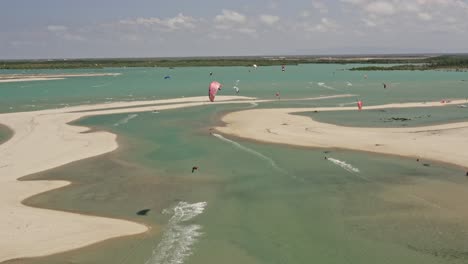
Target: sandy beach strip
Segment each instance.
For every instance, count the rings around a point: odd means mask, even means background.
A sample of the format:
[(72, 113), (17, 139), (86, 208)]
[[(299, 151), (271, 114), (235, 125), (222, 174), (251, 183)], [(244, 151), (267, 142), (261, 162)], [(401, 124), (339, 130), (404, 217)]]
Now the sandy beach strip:
[(59, 80), (64, 79), (68, 77), (84, 77), (107, 76), (116, 76), (121, 74), (119, 73), (84, 73), (82, 74), (0, 74), (0, 83), (17, 82), (38, 81)]
[[(225, 115), (222, 119), (227, 125), (215, 128), (220, 132), (229, 135), (270, 143), (287, 144), (299, 146), (327, 148), (337, 148), (364, 151), (440, 161), (468, 168), (468, 122), (463, 122), (440, 125), (408, 128), (378, 128), (348, 127), (318, 122), (308, 117), (298, 115), (293, 113), (316, 111), (357, 111), (356, 107), (321, 107), (317, 108), (254, 109), (235, 112)], [(465, 103), (465, 100), (454, 100), (449, 103), (443, 104), (439, 102), (391, 104), (376, 106), (368, 106), (363, 109), (377, 109), (423, 107), (440, 107)]]
[[(100, 132), (82, 133), (89, 130), (88, 128), (68, 125), (73, 121), (86, 116), (174, 109), (178, 108), (229, 103), (238, 103), (249, 104), (254, 98), (235, 96), (218, 96), (215, 103), (209, 103), (206, 96), (201, 97), (159, 100), (156, 105), (148, 106), (148, 101), (114, 103), (113, 106), (132, 106), (132, 108), (123, 108), (108, 110), (98, 110), (109, 106), (109, 104), (92, 105), (27, 112), (0, 114), (0, 122), (13, 130), (14, 134), (8, 141), (0, 145), (0, 238), (0, 261), (19, 258), (42, 256), (74, 249), (116, 237), (141, 233), (147, 230), (146, 226), (128, 221), (29, 207), (20, 203), (25, 199), (39, 193), (68, 185), (67, 181), (18, 181), (17, 179), (27, 175), (54, 168), (75, 161), (103, 154), (115, 150), (118, 146), (116, 140), (116, 135), (108, 132)], [(74, 112), (77, 110), (87, 110), (92, 112)]]
[(0, 79), (0, 83), (20, 82), (36, 81), (40, 81), (57, 80), (61, 80), (65, 78), (56, 78), (40, 77), (36, 77), (34, 78), (20, 78), (4, 79)]

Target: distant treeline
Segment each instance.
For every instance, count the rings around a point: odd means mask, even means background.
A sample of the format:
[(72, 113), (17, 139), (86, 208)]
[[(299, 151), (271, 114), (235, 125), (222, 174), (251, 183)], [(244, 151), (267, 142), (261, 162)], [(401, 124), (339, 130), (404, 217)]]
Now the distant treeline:
[(356, 67), (349, 69), (352, 71), (377, 71), (400, 70), (443, 70), (443, 69), (455, 71), (468, 71), (468, 55), (455, 55), (453, 56), (441, 56), (423, 59), (417, 64), (413, 64), (409, 63), (391, 66), (374, 66)]
[(124, 59), (72, 59), (38, 60), (18, 60), (0, 61), (0, 69), (66, 69), (89, 68), (93, 69), (108, 68), (133, 67), (186, 67), (209, 66), (241, 66), (250, 67), (254, 64), (261, 66), (286, 65), (293, 65), (313, 63), (336, 64), (403, 64), (389, 67), (374, 66), (358, 67), (350, 69), (353, 70), (419, 70), (443, 68), (468, 68), (468, 56), (461, 56), (418, 57), (412, 56), (403, 57), (381, 56), (373, 58), (350, 57), (324, 57), (302, 56), (278, 57), (279, 58), (263, 57), (233, 57), (211, 58), (158, 58)]

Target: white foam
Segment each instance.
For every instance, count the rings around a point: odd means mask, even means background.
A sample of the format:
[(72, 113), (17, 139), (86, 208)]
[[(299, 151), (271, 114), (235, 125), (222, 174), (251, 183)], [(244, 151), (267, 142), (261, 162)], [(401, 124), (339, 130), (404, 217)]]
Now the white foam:
[(347, 86), (352, 86), (352, 83), (351, 82), (347, 82)]
[(122, 125), (128, 123), (128, 121), (138, 116), (138, 114), (131, 114), (126, 117), (120, 120), (113, 125), (116, 126)]
[(327, 160), (337, 165), (350, 172), (354, 172), (357, 173), (361, 171), (359, 169), (352, 166), (352, 165), (340, 160), (332, 158), (327, 158)]
[(191, 204), (184, 202), (180, 202), (173, 208), (164, 210), (163, 213), (166, 214), (170, 213), (173, 214), (169, 221), (167, 228), (164, 232), (161, 240), (157, 246), (153, 251), (152, 254), (145, 264), (182, 264), (192, 253), (192, 247), (193, 245), (203, 233), (199, 230), (203, 228), (199, 225), (194, 224), (188, 225), (183, 225), (184, 222), (188, 221), (201, 214), (204, 210), (207, 204), (206, 202), (202, 202)]
[(328, 86), (324, 83), (322, 82), (318, 82), (317, 84), (321, 87), (331, 90), (338, 90), (338, 89)]
[(340, 107), (342, 107), (346, 105), (353, 105), (357, 104), (357, 101), (354, 102), (344, 103), (339, 104)]
[(214, 133), (212, 133), (212, 135), (222, 140), (223, 141), (227, 142), (244, 151), (250, 153), (267, 162), (275, 169), (281, 172), (286, 173), (286, 171), (278, 166), (273, 159), (262, 154), (254, 150), (244, 146), (236, 142), (226, 138), (221, 135)]

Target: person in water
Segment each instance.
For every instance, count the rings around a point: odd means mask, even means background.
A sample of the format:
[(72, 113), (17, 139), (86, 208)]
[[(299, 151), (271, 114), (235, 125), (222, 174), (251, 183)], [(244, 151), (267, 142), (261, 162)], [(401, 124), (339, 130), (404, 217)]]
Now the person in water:
[(193, 174), (195, 170), (198, 170), (198, 166), (193, 166), (192, 168), (192, 172)]

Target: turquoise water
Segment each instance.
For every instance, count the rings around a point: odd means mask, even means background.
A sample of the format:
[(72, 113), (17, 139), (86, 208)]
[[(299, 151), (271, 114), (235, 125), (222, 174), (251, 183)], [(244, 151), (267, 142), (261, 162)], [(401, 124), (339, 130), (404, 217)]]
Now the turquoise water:
[[(189, 204), (207, 202), (203, 212), (177, 227), (189, 232), (177, 237), (177, 241), (194, 241), (187, 247), (191, 255), (184, 258), (184, 263), (341, 263), (466, 263), (463, 251), (467, 239), (455, 233), (468, 231), (461, 214), (457, 223), (438, 218), (427, 218), (433, 210), (413, 199), (419, 193), (398, 189), (421, 180), (442, 181), (447, 184), (468, 187), (468, 183), (460, 170), (438, 164), (427, 167), (412, 160), (357, 152), (299, 148), (261, 144), (233, 138), (221, 139), (210, 134), (208, 130), (221, 112), (239, 110), (249, 106), (208, 106), (151, 113), (141, 113), (123, 125), (122, 121), (129, 115), (96, 116), (82, 120), (78, 124), (117, 132), (122, 149), (115, 152), (28, 177), (28, 179), (64, 179), (76, 182), (74, 186), (35, 196), (25, 202), (35, 206), (129, 219), (150, 225), (156, 228), (152, 233), (103, 243), (83, 249), (44, 258), (25, 260), (20, 263), (97, 263), (144, 263), (152, 258), (152, 252), (160, 243), (170, 245), (168, 250), (158, 250), (158, 254), (178, 255), (178, 243), (168, 242), (167, 234), (174, 231), (170, 224), (171, 214), (164, 214), (164, 210), (173, 208), (183, 201)], [(326, 160), (324, 155), (345, 162), (360, 170), (355, 173)], [(403, 200), (397, 202), (385, 197), (387, 190), (395, 190)], [(137, 216), (136, 211), (150, 209), (148, 216)], [(147, 263), (172, 263), (169, 259), (161, 262), (156, 259)], [(198, 234), (185, 228), (199, 226)], [(195, 164), (200, 170), (192, 174), (191, 169)], [(465, 193), (456, 198), (463, 200)]]
[(461, 108), (454, 105), (447, 106), (439, 107), (404, 108), (355, 111), (322, 111), (316, 113), (312, 112), (296, 113), (298, 114), (308, 116), (317, 121), (324, 122), (328, 122), (334, 124), (346, 126), (373, 127), (409, 127), (429, 125), (448, 123), (467, 121), (468, 119), (468, 108)]
[[(391, 102), (440, 100), (446, 98), (468, 98), (468, 83), (460, 81), (468, 78), (467, 73), (457, 72), (423, 71), (361, 72), (341, 70), (353, 67), (355, 65), (317, 64), (305, 64), (307, 65), (288, 66), (286, 72), (281, 72), (279, 66), (260, 67), (256, 70), (246, 67), (193, 67), (169, 69), (165, 68), (113, 68), (103, 69), (22, 71), (18, 70), (0, 70), (0, 74), (23, 73), (31, 74), (36, 73), (80, 73), (99, 72), (122, 73), (118, 76), (84, 77), (68, 78), (64, 80), (5, 83), (0, 83), (0, 112), (28, 111), (46, 108), (55, 108), (78, 104), (113, 101), (155, 99), (206, 95), (208, 83), (213, 79), (220, 81), (225, 87), (219, 94), (224, 95), (235, 95), (234, 84), (239, 79), (240, 95), (251, 96), (267, 99), (274, 99), (274, 94), (279, 91), (283, 99), (347, 93), (356, 94), (368, 105)], [(389, 84), (389, 88), (383, 89), (383, 82)], [(170, 75), (172, 79), (164, 80), (165, 75)], [(342, 99), (335, 102), (342, 103), (347, 101)], [(368, 74), (368, 79), (364, 79), (363, 74)], [(214, 72), (213, 76), (209, 76), (209, 72)], [(322, 82), (326, 86), (318, 86)], [(353, 86), (347, 86), (348, 81)]]
[[(138, 221), (154, 228), (147, 234), (111, 240), (81, 249), (46, 257), (6, 262), (32, 264), (95, 263), (233, 263), (466, 263), (466, 237), (468, 217), (461, 208), (468, 196), (463, 190), (468, 186), (464, 172), (457, 168), (431, 162), (429, 167), (410, 159), (359, 152), (304, 148), (264, 144), (210, 133), (210, 128), (216, 126), (222, 113), (250, 108), (251, 104), (241, 105), (210, 105), (151, 113), (125, 114), (89, 117), (75, 123), (117, 133), (120, 147), (117, 151), (26, 177), (30, 180), (45, 179), (62, 179), (74, 182), (72, 186), (31, 197), (24, 202), (28, 205)], [(133, 69), (106, 69), (102, 72), (123, 72), (119, 77), (86, 77), (55, 81), (14, 84), (39, 86), (27, 89), (1, 83), (0, 92), (14, 95), (15, 101), (11, 103), (2, 96), (2, 111), (9, 111), (9, 103), (16, 109), (26, 109), (23, 104), (48, 99), (47, 103), (38, 104), (37, 108), (50, 106), (60, 102), (104, 101), (107, 97), (128, 99), (130, 93), (136, 98), (165, 98), (206, 94), (210, 71), (226, 85), (220, 94), (235, 94), (228, 84), (240, 79), (241, 95), (270, 98), (281, 88), (282, 99), (346, 93), (359, 94), (367, 105), (401, 101), (439, 100), (443, 97), (463, 97), (466, 91), (462, 73), (438, 72), (371, 72), (366, 81), (359, 72), (336, 71), (344, 65), (302, 65), (288, 67), (284, 74), (276, 67), (262, 67), (251, 73), (245, 67), (219, 68)], [(400, 126), (379, 120), (394, 116), (412, 118), (407, 125), (417, 125), (466, 120), (465, 109), (448, 107), (433, 109), (399, 109), (380, 111), (308, 113), (319, 121), (353, 126)], [(262, 104), (257, 107), (278, 107), (331, 106), (356, 101), (354, 97), (315, 101), (278, 101)], [(385, 90), (381, 86), (382, 81), (398, 83)], [(149, 208), (148, 216), (141, 216), (136, 212)], [(111, 81), (110, 85), (91, 88), (105, 81)], [(414, 118), (429, 112), (432, 118)], [(191, 173), (192, 166), (199, 166), (198, 171)], [(53, 97), (42, 94), (47, 88)], [(172, 80), (161, 79), (169, 73)], [(329, 87), (319, 86), (318, 81)]]

